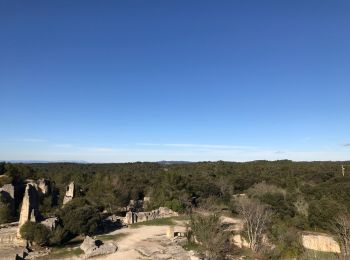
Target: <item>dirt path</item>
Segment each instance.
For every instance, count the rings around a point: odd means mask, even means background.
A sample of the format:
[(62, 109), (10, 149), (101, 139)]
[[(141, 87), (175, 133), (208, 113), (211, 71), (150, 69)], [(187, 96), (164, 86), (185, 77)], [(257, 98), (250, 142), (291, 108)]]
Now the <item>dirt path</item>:
[[(166, 233), (168, 226), (139, 226), (141, 227), (123, 229), (112, 232), (111, 235), (120, 234), (126, 234), (126, 236), (121, 238), (117, 243), (118, 247), (118, 251), (113, 254), (97, 258), (95, 259), (113, 260), (124, 259), (191, 259), (190, 254), (172, 240), (166, 237)], [(175, 232), (184, 232), (186, 227), (177, 225), (173, 228)]]

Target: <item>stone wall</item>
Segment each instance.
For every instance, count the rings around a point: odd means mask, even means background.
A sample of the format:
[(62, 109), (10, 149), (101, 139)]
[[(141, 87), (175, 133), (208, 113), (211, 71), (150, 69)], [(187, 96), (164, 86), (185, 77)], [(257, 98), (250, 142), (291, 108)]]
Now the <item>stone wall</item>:
[(126, 216), (124, 219), (124, 223), (126, 224), (130, 224), (147, 221), (156, 219), (163, 218), (178, 216), (178, 213), (171, 210), (171, 209), (164, 207), (160, 207), (159, 209), (150, 211), (148, 212), (127, 212)]

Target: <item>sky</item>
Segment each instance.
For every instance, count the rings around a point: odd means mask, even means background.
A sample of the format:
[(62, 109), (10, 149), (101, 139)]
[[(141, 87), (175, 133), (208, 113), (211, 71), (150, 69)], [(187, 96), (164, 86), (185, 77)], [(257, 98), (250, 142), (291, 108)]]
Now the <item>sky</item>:
[(0, 0), (0, 160), (24, 160), (116, 162), (175, 160), (198, 161), (218, 160), (237, 161), (289, 159), (299, 161), (322, 160), (350, 160), (350, 0), (281, 0), (220, 1), (192, 0), (76, 1), (12, 1)]

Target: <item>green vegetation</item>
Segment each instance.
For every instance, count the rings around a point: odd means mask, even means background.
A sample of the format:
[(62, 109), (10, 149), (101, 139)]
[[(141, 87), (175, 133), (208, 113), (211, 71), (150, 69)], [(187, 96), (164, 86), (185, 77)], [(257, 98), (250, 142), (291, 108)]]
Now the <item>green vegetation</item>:
[(21, 227), (20, 231), (21, 237), (31, 242), (33, 242), (39, 245), (44, 245), (48, 243), (49, 242), (49, 238), (50, 232), (45, 226), (39, 223), (30, 222), (27, 222)]
[(167, 225), (172, 226), (170, 225), (175, 225), (173, 218), (168, 217), (170, 218), (165, 218), (150, 220), (148, 221), (135, 223), (130, 225), (131, 228), (138, 228), (138, 227), (147, 225), (148, 226), (163, 226)]
[(13, 211), (9, 202), (6, 201), (6, 200), (0, 192), (0, 224), (11, 222), (13, 219), (12, 211)]
[(197, 241), (198, 246), (209, 259), (224, 259), (227, 254), (231, 252), (231, 244), (229, 238), (230, 233), (223, 231), (219, 218), (219, 216), (214, 214), (214, 215), (205, 216), (199, 215), (192, 215), (190, 223), (190, 232), (192, 232), (188, 234), (188, 239), (189, 241), (188, 246), (193, 247), (194, 242)]
[(97, 236), (97, 239), (99, 239), (103, 241), (107, 241), (111, 240), (113, 241), (117, 241), (127, 236), (129, 234), (122, 233), (118, 233), (120, 234), (108, 235), (101, 235)]
[(191, 250), (195, 251), (199, 251), (200, 249), (200, 247), (198, 243), (193, 242), (189, 241), (186, 245), (183, 246), (184, 249), (188, 251), (192, 251)]
[(55, 259), (68, 259), (73, 257), (78, 256), (84, 253), (79, 247), (70, 247), (64, 246), (66, 247), (54, 247), (49, 255), (42, 257), (37, 258), (38, 260)]
[(339, 260), (339, 256), (333, 253), (322, 252), (306, 249), (301, 258), (303, 260)]
[[(250, 198), (267, 208), (273, 213), (266, 229), (269, 240), (276, 245), (275, 251), (266, 253), (271, 259), (300, 257), (305, 253), (299, 244), (300, 232), (305, 230), (320, 231), (335, 234), (335, 219), (342, 214), (349, 214), (350, 206), (350, 162), (294, 162), (284, 160), (275, 162), (257, 161), (244, 163), (224, 162), (207, 162), (180, 164), (138, 163), (112, 164), (82, 164), (68, 163), (20, 164), (0, 163), (0, 184), (11, 183), (20, 185), (27, 179), (49, 178), (55, 190), (51, 196), (40, 198), (40, 210), (45, 216), (58, 215), (61, 221), (58, 228), (49, 238), (50, 243), (55, 244), (64, 243), (78, 234), (92, 234), (99, 228), (101, 212), (106, 210), (110, 213), (120, 214), (132, 199), (141, 199), (146, 196), (152, 198), (146, 210), (166, 206), (178, 212), (190, 213), (194, 206), (213, 212), (228, 211), (233, 214), (238, 214), (237, 201), (232, 198), (238, 194), (245, 193)], [(66, 186), (73, 180), (77, 186), (77, 198), (61, 209)], [(6, 203), (0, 202), (0, 222), (9, 217)], [(172, 220), (155, 220), (140, 225), (152, 225), (156, 224), (169, 225)], [(341, 165), (345, 166), (345, 177), (341, 172)], [(18, 219), (18, 202), (16, 202), (17, 213), (14, 217)]]
[(71, 201), (67, 204), (65, 206), (59, 213), (59, 215), (62, 220), (63, 225), (64, 229), (74, 235), (89, 235), (93, 234), (96, 230), (98, 226), (100, 218), (99, 217), (99, 212), (97, 208), (93, 206), (86, 200), (81, 198), (78, 198)]

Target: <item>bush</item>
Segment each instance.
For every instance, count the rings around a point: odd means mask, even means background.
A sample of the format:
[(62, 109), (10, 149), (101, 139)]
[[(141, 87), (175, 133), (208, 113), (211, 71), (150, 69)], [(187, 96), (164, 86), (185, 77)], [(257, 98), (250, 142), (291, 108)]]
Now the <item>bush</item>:
[(57, 226), (53, 232), (51, 234), (50, 239), (49, 237), (50, 245), (60, 245), (68, 241), (73, 237), (70, 233), (70, 232), (65, 229), (61, 226)]
[(231, 245), (229, 241), (229, 235), (231, 234), (222, 230), (219, 217), (216, 215), (205, 216), (197, 215), (192, 215), (191, 217), (190, 226), (192, 234), (192, 238), (189, 239), (192, 243), (194, 239), (199, 242), (199, 246), (205, 253), (209, 257), (215, 259), (223, 259), (228, 252), (232, 250)]
[(183, 212), (185, 210), (185, 206), (181, 201), (177, 199), (172, 199), (174, 200), (168, 201), (165, 203), (165, 207), (169, 208), (176, 212)]
[(0, 193), (0, 224), (8, 223), (12, 221), (13, 219), (12, 212), (12, 208), (10, 203), (6, 202), (6, 201)]
[(100, 218), (99, 217), (99, 212), (97, 208), (90, 205), (88, 201), (80, 198), (76, 198), (64, 206), (60, 213), (60, 217), (62, 220), (64, 229), (75, 235), (88, 235), (94, 233), (97, 229)]
[(43, 245), (47, 244), (49, 240), (50, 230), (42, 224), (33, 222), (27, 222), (21, 227), (20, 231), (21, 237), (31, 242), (33, 242), (39, 245)]
[(324, 230), (332, 230), (334, 221), (334, 216), (335, 216), (340, 212), (344, 212), (344, 208), (335, 201), (327, 198), (322, 198), (321, 200), (317, 201), (313, 201), (310, 203), (308, 220), (309, 219), (310, 227), (315, 227), (320, 228)]

